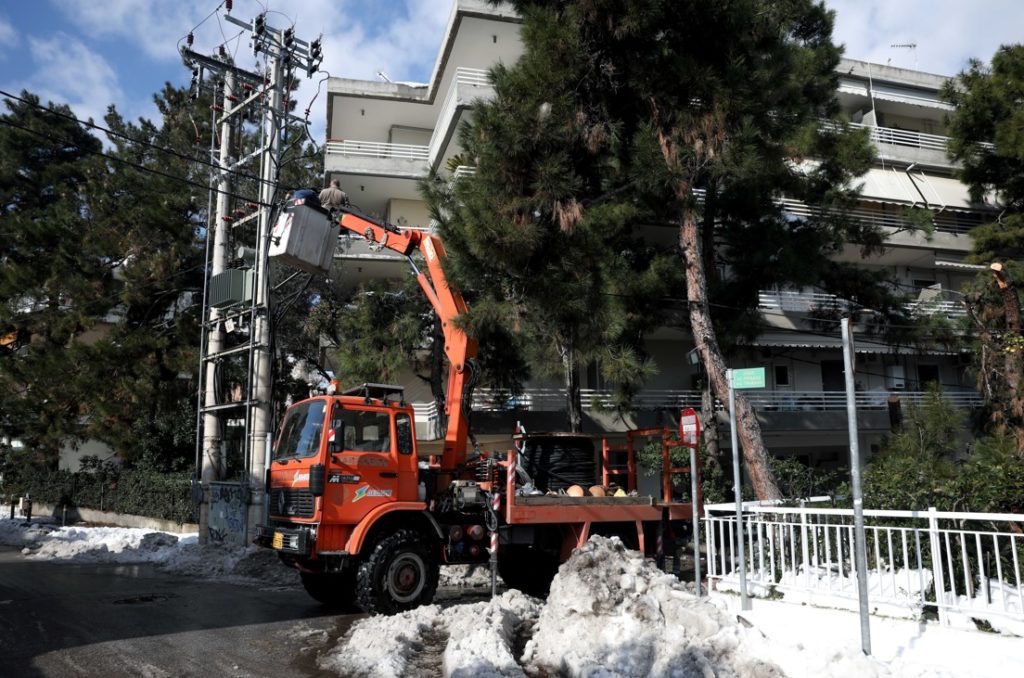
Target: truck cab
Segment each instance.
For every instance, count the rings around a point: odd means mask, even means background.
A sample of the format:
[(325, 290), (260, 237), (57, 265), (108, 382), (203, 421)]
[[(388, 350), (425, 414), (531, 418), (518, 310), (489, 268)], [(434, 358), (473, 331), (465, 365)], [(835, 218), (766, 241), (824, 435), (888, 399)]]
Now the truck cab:
[(373, 515), (378, 515), (392, 504), (424, 509), (420, 495), (413, 409), (404, 403), (401, 387), (372, 384), (365, 384), (344, 394), (318, 396), (295, 404), (287, 411), (275, 444), (267, 479), (269, 524), (261, 527), (258, 540), (278, 550), (282, 555), (302, 559), (349, 554), (357, 527)]

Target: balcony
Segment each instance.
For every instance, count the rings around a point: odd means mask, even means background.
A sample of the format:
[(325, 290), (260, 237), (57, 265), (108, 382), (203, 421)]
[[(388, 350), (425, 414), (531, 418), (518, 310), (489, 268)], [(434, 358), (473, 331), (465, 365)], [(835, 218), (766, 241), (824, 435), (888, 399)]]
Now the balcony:
[[(845, 411), (847, 406), (845, 391), (790, 391), (758, 389), (744, 391), (743, 395), (757, 410), (789, 412), (810, 411)], [(474, 391), (473, 410), (484, 412), (523, 411), (548, 412), (565, 410), (565, 392), (556, 388), (531, 388), (512, 398), (490, 389), (479, 388)], [(634, 400), (634, 409), (643, 410), (692, 408), (701, 409), (701, 392), (697, 390), (650, 389), (640, 393)], [(887, 411), (889, 395), (896, 395), (903, 405), (923, 402), (929, 393), (925, 391), (859, 391), (854, 394), (858, 411)], [(584, 410), (613, 408), (613, 395), (611, 391), (594, 389), (581, 389)], [(972, 390), (945, 390), (941, 396), (955, 407), (966, 409), (981, 406), (981, 396)], [(433, 401), (413, 405), (419, 419), (437, 415)], [(724, 410), (721, 402), (716, 401), (716, 410)]]
[(383, 175), (415, 179), (425, 178), (428, 173), (428, 146), (397, 144), (352, 140), (328, 140), (325, 146), (325, 169), (329, 172), (343, 172), (357, 174)]
[(456, 69), (443, 102), (440, 108), (435, 128), (430, 142), (428, 155), (431, 167), (438, 167), (444, 156), (450, 142), (456, 133), (463, 111), (472, 107), (474, 102), (481, 99), (491, 99), (494, 95), (493, 85), (486, 70), (460, 67)]
[[(940, 167), (952, 167), (956, 165), (948, 156), (949, 137), (901, 129), (850, 123), (851, 128), (869, 129), (869, 140), (877, 146), (882, 159), (896, 159), (907, 162)], [(982, 147), (990, 150), (995, 147), (990, 143), (982, 143)]]

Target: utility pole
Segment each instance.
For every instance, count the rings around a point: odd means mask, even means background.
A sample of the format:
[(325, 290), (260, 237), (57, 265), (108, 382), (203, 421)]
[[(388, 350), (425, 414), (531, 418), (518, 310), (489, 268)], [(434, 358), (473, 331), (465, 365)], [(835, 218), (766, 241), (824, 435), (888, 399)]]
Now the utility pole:
[[(230, 2), (223, 20), (249, 31), (253, 56), (265, 54), (266, 70), (260, 73), (247, 72), (231, 63), (222, 44), (218, 60), (184, 48), (181, 55), (201, 83), (203, 70), (219, 75), (223, 82), (223, 105), (220, 116), (221, 142), (215, 182), (217, 191), (216, 216), (209, 236), (214, 238), (207, 268), (208, 280), (217, 293), (214, 304), (207, 297), (206, 328), (203, 358), (205, 391), (201, 398), (201, 480), (205, 502), (201, 511), (201, 539), (247, 544), (264, 517), (264, 477), (273, 430), (271, 284), (268, 253), (274, 208), (276, 204), (282, 150), (290, 120), (300, 120), (288, 112), (285, 91), (297, 69), (312, 77), (322, 61), (320, 38), (309, 43), (295, 37), (294, 28), (278, 29), (268, 25), (265, 11), (248, 22), (230, 16)], [(245, 408), (244, 418), (233, 415), (234, 421), (245, 423), (241, 446), (245, 466), (235, 483), (223, 483), (215, 501), (225, 502), (214, 511), (211, 484), (223, 480), (222, 417), (230, 410)], [(235, 221), (231, 211), (232, 189), (231, 175), (245, 164), (260, 158), (258, 213)], [(246, 356), (246, 375), (245, 397), (239, 402), (217, 403), (219, 366)], [(241, 113), (250, 107), (262, 114), (260, 145), (256, 150), (231, 157), (233, 126), (241, 127)], [(247, 241), (256, 254), (252, 270), (229, 271), (233, 229), (242, 237), (239, 225), (258, 217), (255, 242)], [(229, 317), (230, 321), (248, 319), (249, 340), (227, 349), (223, 320)], [(252, 282), (247, 290), (237, 290), (235, 283), (241, 278)], [(228, 311), (215, 307), (219, 302), (234, 310)], [(247, 279), (225, 274), (251, 274)]]
[[(215, 216), (212, 224), (214, 242), (211, 254), (210, 275), (215, 277), (226, 269), (230, 244), (228, 231), (229, 199), (231, 184), (229, 171), (232, 128), (230, 118), (223, 116), (220, 130), (219, 171)], [(209, 361), (205, 366), (205, 381), (203, 425), (203, 444), (201, 480), (205, 484), (223, 479), (224, 463), (219, 417), (212, 407), (216, 406), (220, 387), (216, 361)], [(215, 356), (224, 349), (224, 331), (219, 307), (209, 306), (207, 318), (211, 328), (207, 336), (207, 354)], [(232, 105), (234, 84), (234, 73), (226, 72), (223, 81), (223, 109), (229, 111)], [(201, 515), (200, 524), (205, 525), (207, 516)]]

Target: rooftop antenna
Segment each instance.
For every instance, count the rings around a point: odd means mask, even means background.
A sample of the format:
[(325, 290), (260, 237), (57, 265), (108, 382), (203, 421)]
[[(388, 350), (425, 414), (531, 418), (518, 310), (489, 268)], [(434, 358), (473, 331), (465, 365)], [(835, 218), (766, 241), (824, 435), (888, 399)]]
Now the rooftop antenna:
[(389, 83), (394, 82), (390, 78), (387, 73), (382, 70), (380, 70), (375, 73), (382, 81)]
[(917, 44), (915, 41), (910, 43), (895, 43), (890, 45), (891, 48), (898, 49), (908, 49), (911, 51), (914, 58), (914, 69), (918, 71), (918, 61), (916, 52)]

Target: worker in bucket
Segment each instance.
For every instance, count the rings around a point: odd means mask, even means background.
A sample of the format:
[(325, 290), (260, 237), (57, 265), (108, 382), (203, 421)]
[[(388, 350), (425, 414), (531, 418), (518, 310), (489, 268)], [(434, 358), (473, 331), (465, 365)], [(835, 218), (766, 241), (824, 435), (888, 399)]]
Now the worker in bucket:
[(341, 189), (337, 179), (332, 179), (327, 187), (322, 190), (319, 195), (319, 199), (322, 207), (333, 214), (341, 207), (348, 204), (348, 198), (346, 193)]

